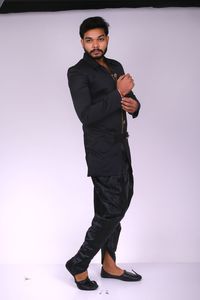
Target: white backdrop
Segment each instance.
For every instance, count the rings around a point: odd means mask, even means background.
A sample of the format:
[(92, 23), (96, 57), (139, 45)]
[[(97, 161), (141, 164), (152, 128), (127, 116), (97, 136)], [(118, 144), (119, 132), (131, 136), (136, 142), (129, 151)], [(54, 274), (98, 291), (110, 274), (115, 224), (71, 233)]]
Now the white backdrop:
[[(136, 84), (135, 93), (142, 103), (141, 115), (135, 120), (129, 119), (129, 132), (135, 179), (135, 194), (130, 208), (123, 222), (123, 228), (118, 250), (118, 260), (122, 262), (200, 262), (199, 182), (200, 172), (199, 160), (200, 148), (199, 134), (200, 122), (199, 112), (200, 108), (199, 96), (200, 76), (200, 8), (174, 8), (162, 9), (144, 8), (142, 9), (116, 9), (73, 11), (46, 13), (35, 13), (0, 15), (0, 203), (0, 263), (63, 263), (77, 251), (82, 242), (93, 215), (93, 195), (91, 179), (86, 176), (87, 170), (85, 162), (81, 124), (76, 116), (69, 93), (66, 74), (68, 67), (77, 62), (83, 54), (78, 33), (80, 23), (88, 16), (102, 15), (110, 24), (110, 43), (107, 56), (121, 61), (126, 71), (134, 75)], [(93, 261), (98, 263), (100, 258), (98, 254)]]

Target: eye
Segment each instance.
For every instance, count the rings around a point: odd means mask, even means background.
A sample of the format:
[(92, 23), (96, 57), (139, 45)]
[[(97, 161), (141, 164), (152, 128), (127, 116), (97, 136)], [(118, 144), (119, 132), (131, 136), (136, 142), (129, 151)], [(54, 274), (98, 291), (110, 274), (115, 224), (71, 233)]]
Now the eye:
[(100, 37), (98, 40), (101, 42), (103, 42), (105, 39), (105, 37)]
[(87, 43), (91, 43), (92, 41), (92, 39), (85, 39), (86, 44)]

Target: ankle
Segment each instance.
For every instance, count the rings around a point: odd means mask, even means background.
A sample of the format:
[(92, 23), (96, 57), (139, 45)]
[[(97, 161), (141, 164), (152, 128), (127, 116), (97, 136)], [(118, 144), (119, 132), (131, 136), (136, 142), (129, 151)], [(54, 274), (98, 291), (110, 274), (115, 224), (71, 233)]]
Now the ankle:
[(74, 276), (76, 281), (78, 282), (81, 281), (85, 280), (88, 276), (88, 272), (86, 271), (78, 274), (77, 274)]
[(124, 272), (124, 270), (115, 265), (113, 266), (103, 265), (103, 270), (108, 273), (114, 275), (119, 275), (119, 276), (123, 274)]

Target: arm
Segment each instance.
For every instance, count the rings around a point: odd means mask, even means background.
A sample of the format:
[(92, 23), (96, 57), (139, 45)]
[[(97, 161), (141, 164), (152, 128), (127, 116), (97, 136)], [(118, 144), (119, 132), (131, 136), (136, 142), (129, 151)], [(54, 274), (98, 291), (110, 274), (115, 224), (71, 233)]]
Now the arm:
[(129, 75), (131, 74), (121, 75), (117, 82), (117, 88), (120, 94), (122, 99), (121, 101), (122, 109), (132, 115), (133, 118), (137, 117), (140, 109), (140, 104), (136, 97), (133, 93), (132, 90), (135, 84), (133, 78)]
[(68, 81), (70, 90), (72, 97), (73, 103), (77, 114), (81, 122), (85, 125), (89, 125), (101, 120), (107, 116), (115, 111), (119, 110), (121, 107), (121, 98), (119, 93), (116, 89), (109, 93), (105, 95), (100, 97), (98, 103), (92, 103), (92, 99), (91, 94), (89, 88), (89, 84), (87, 76), (77, 70), (72, 68), (68, 70)]
[(122, 101), (122, 109), (123, 109), (128, 112), (128, 113), (132, 115), (133, 118), (136, 118), (138, 116), (140, 109), (141, 105), (140, 103), (132, 91), (126, 96), (128, 97), (124, 97)]

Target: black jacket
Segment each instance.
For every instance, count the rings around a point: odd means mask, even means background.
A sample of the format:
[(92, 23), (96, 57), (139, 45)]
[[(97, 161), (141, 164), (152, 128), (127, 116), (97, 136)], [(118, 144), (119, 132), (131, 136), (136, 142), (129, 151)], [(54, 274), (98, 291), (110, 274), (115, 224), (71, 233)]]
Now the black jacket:
[[(127, 126), (126, 113), (121, 108), (121, 97), (116, 87), (116, 82), (107, 70), (99, 64), (86, 53), (85, 53), (83, 58), (76, 65), (69, 68), (68, 73), (68, 82), (74, 106), (78, 116), (83, 125), (85, 152), (86, 150), (86, 159), (88, 167), (88, 176), (103, 176), (120, 175), (122, 164), (122, 156), (120, 143), (122, 131), (122, 116), (124, 120), (123, 134), (126, 134)], [(105, 58), (116, 79), (124, 73), (123, 68), (119, 62), (111, 59)], [(137, 100), (134, 94), (131, 92), (128, 96)], [(138, 111), (132, 114), (133, 119), (138, 115), (139, 109)]]

